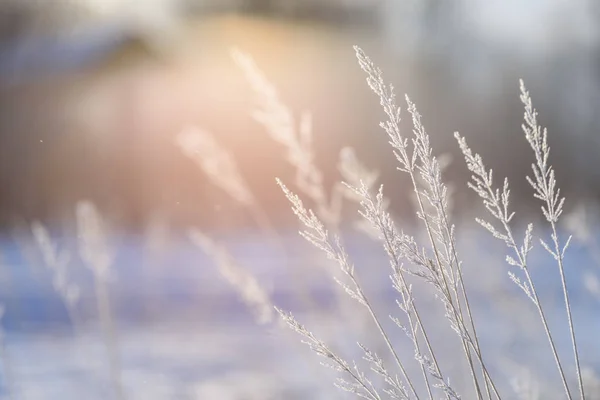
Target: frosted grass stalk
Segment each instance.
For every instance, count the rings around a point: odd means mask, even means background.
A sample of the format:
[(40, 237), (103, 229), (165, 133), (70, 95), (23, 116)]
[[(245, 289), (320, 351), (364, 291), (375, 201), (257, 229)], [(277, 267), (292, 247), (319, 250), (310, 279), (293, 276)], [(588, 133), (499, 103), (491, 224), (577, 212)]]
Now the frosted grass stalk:
[[(336, 386), (343, 390), (356, 394), (359, 397), (369, 400), (382, 400), (381, 396), (370, 380), (360, 370), (354, 362), (353, 367), (335, 352), (326, 344), (318, 338), (295, 319), (293, 315), (276, 308), (276, 310), (285, 324), (291, 329), (301, 335), (305, 339), (301, 342), (307, 345), (314, 353), (328, 360), (322, 364), (340, 373), (348, 375), (353, 381), (349, 382), (342, 378), (337, 379)], [(397, 398), (404, 399), (408, 399), (408, 395)]]
[(349, 296), (367, 309), (374, 323), (385, 342), (413, 395), (418, 399), (419, 397), (409, 376), (388, 335), (381, 324), (380, 320), (364, 293), (362, 288), (354, 272), (354, 265), (350, 262), (349, 257), (342, 245), (340, 239), (336, 236), (332, 237), (323, 224), (313, 211), (305, 208), (300, 198), (289, 190), (281, 181), (277, 180), (279, 185), (290, 202), (294, 213), (305, 227), (300, 233), (304, 238), (326, 254), (328, 258), (336, 262), (345, 276), (350, 280), (351, 285), (348, 285), (339, 279), (335, 279), (337, 283)]
[(496, 238), (504, 242), (514, 255), (507, 255), (506, 259), (508, 264), (519, 268), (526, 277), (524, 282), (511, 271), (509, 271), (509, 277), (523, 291), (536, 307), (545, 331), (567, 398), (572, 399), (562, 364), (558, 355), (557, 349), (535, 286), (529, 271), (527, 258), (532, 246), (533, 224), (529, 224), (526, 229), (522, 245), (517, 244), (510, 224), (515, 215), (509, 208), (510, 193), (508, 179), (504, 180), (502, 190), (493, 186), (493, 173), (491, 169), (487, 170), (480, 155), (472, 152), (465, 139), (455, 132), (456, 138), (463, 153), (468, 168), (473, 174), (468, 185), (473, 189), (482, 200), (484, 205), (488, 211), (500, 224), (501, 230), (497, 229), (493, 224), (485, 220), (477, 218), (476, 221)]
[[(438, 207), (438, 214), (445, 212), (446, 204), (446, 189), (439, 178), (439, 166), (436, 159), (431, 154), (431, 150), (428, 143), (428, 137), (420, 121), (420, 115), (407, 97), (407, 101), (413, 120), (415, 138), (413, 141), (414, 151), (409, 155), (409, 140), (402, 135), (400, 128), (400, 109), (396, 104), (393, 86), (387, 85), (383, 79), (381, 71), (359, 47), (355, 46), (356, 55), (360, 66), (367, 75), (367, 82), (372, 91), (379, 97), (381, 106), (389, 119), (380, 125), (387, 133), (396, 158), (400, 164), (399, 170), (409, 174), (417, 200), (419, 208), (418, 214), (424, 223), (429, 240), (432, 247), (439, 274), (439, 291), (445, 298), (445, 304), (452, 317), (458, 325), (460, 339), (463, 345), (463, 350), (469, 366), (475, 390), (479, 399), (482, 397), (469, 346), (473, 346), (483, 369), (484, 380), (487, 388), (488, 384), (488, 377), (479, 348), (477, 340), (473, 341), (464, 323), (458, 293), (454, 299), (447, 279), (452, 271), (452, 267), (446, 269), (440, 255), (436, 233), (439, 232), (438, 237), (447, 248), (453, 246), (440, 237), (442, 220), (439, 216), (433, 223), (437, 223), (438, 229), (435, 233), (432, 226), (432, 216), (425, 211), (424, 196), (434, 207)], [(428, 194), (420, 189), (417, 183), (417, 172), (428, 182), (432, 194)], [(429, 173), (436, 175), (433, 180)], [(475, 324), (471, 320), (471, 327)]]
[(565, 274), (564, 269), (564, 256), (571, 239), (571, 235), (564, 244), (560, 241), (557, 231), (557, 224), (562, 212), (565, 198), (561, 197), (560, 190), (557, 186), (554, 169), (548, 162), (550, 150), (547, 140), (547, 130), (539, 125), (537, 121), (537, 112), (533, 107), (531, 98), (522, 80), (520, 80), (521, 99), (525, 108), (524, 116), (525, 122), (522, 126), (526, 138), (535, 155), (535, 162), (532, 167), (534, 177), (527, 176), (528, 181), (534, 190), (534, 196), (543, 202), (542, 211), (546, 219), (550, 223), (552, 231), (551, 235), (553, 248), (541, 239), (540, 242), (547, 252), (551, 254), (556, 261), (559, 269), (573, 353), (574, 357), (579, 390), (581, 399), (585, 400), (585, 395), (578, 350)]
[[(406, 334), (412, 342), (423, 373), (429, 396), (432, 399), (427, 373), (431, 373), (435, 378), (444, 382), (443, 376), (416, 305), (412, 293), (412, 287), (406, 283), (405, 275), (406, 271), (400, 263), (401, 256), (397, 243), (401, 241), (402, 237), (397, 230), (391, 216), (386, 210), (382, 186), (374, 199), (370, 193), (369, 187), (364, 183), (357, 187), (348, 186), (361, 200), (361, 209), (360, 213), (367, 222), (371, 224), (378, 235), (389, 258), (392, 269), (391, 278), (394, 284), (394, 288), (398, 291), (402, 298), (402, 302), (398, 302), (399, 307), (407, 316), (410, 328), (410, 333), (397, 319), (392, 318), (396, 323)], [(416, 332), (421, 332), (426, 345), (429, 356), (432, 360), (429, 365), (425, 364), (418, 337)], [(448, 398), (457, 394), (452, 388), (452, 393), (446, 393)]]

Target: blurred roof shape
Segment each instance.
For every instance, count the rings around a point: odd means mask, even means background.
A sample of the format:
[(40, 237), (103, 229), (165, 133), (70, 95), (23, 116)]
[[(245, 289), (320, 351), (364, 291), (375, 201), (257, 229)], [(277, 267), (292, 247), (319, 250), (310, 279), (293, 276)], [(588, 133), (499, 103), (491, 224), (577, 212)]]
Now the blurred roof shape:
[(133, 39), (141, 40), (149, 46), (158, 48), (165, 45), (165, 41), (177, 30), (179, 19), (177, 4), (180, 0), (146, 0), (134, 2), (125, 0), (54, 0), (50, 1), (24, 0), (3, 0), (0, 5), (0, 81), (17, 82), (22, 78), (68, 71), (99, 61), (125, 43)]

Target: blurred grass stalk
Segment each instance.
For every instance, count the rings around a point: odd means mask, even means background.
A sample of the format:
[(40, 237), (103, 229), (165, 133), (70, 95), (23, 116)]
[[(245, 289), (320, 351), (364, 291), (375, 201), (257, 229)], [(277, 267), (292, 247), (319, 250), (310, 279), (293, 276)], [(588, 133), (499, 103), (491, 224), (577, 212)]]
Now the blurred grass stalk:
[(52, 284), (54, 289), (60, 296), (66, 308), (67, 312), (75, 333), (80, 333), (81, 329), (81, 323), (77, 311), (77, 305), (80, 298), (80, 288), (74, 283), (70, 281), (67, 270), (70, 260), (70, 254), (65, 250), (60, 250), (52, 241), (50, 234), (44, 225), (37, 221), (33, 223), (31, 228), (34, 239), (41, 254), (44, 264), (52, 272)]
[(114, 319), (112, 315), (108, 286), (108, 282), (110, 275), (110, 267), (112, 263), (112, 256), (106, 242), (107, 238), (103, 229), (102, 222), (98, 212), (93, 204), (87, 201), (78, 202), (76, 209), (78, 240), (80, 255), (85, 264), (91, 271), (94, 277), (94, 284), (100, 323), (102, 329), (107, 352), (110, 378), (116, 398), (122, 400), (126, 398), (123, 387), (119, 348)]
[[(314, 205), (317, 214), (331, 231), (339, 233), (341, 228), (341, 216), (344, 197), (347, 193), (341, 185), (337, 184), (329, 191), (325, 188), (322, 171), (315, 162), (316, 157), (313, 140), (313, 125), (311, 112), (303, 111), (297, 119), (290, 107), (280, 98), (277, 88), (269, 80), (250, 55), (234, 47), (231, 51), (231, 56), (244, 75), (254, 94), (256, 105), (251, 115), (263, 127), (271, 139), (283, 147), (286, 160), (294, 169), (294, 184), (302, 194), (311, 200)], [(344, 315), (346, 321), (352, 324), (357, 331), (362, 331), (365, 327), (366, 313), (359, 313), (340, 287), (334, 285), (335, 310)], [(342, 174), (365, 173), (361, 178), (370, 179), (374, 178), (356, 159), (352, 150), (341, 151), (339, 167)], [(336, 275), (337, 269), (326, 271), (328, 275), (333, 272), (335, 280), (342, 277)], [(339, 330), (345, 329), (342, 325)]]
[[(462, 264), (456, 249), (455, 227), (449, 220), (449, 189), (442, 180), (443, 165), (434, 154), (416, 106), (406, 97), (407, 107), (412, 120), (413, 136), (410, 140), (402, 134), (400, 108), (396, 103), (394, 89), (384, 81), (381, 71), (360, 48), (354, 47), (360, 67), (367, 75), (367, 84), (377, 96), (388, 119), (380, 124), (386, 133), (399, 165), (398, 169), (410, 176), (417, 201), (417, 215), (424, 225), (427, 234), (426, 245), (422, 245), (413, 237), (398, 229), (390, 214), (386, 212), (382, 188), (374, 197), (367, 185), (360, 181), (358, 186), (347, 185), (361, 200), (361, 215), (375, 228), (390, 260), (394, 287), (401, 297), (398, 305), (409, 325), (390, 315), (414, 346), (414, 358), (420, 365), (428, 399), (433, 400), (435, 391), (441, 391), (447, 399), (457, 400), (461, 397), (441, 370), (414, 301), (411, 285), (405, 280), (404, 275), (412, 275), (432, 285), (435, 296), (443, 305), (447, 322), (458, 337), (473, 383), (473, 396), (480, 400), (502, 397), (482, 354), (463, 278)], [(373, 372), (383, 377), (383, 385), (377, 388), (355, 361), (352, 365), (334, 352), (331, 347), (316, 337), (290, 314), (278, 309), (280, 316), (287, 325), (303, 337), (303, 341), (315, 352), (328, 360), (328, 365), (343, 375), (337, 381), (338, 387), (366, 399), (381, 400), (384, 393), (395, 399), (420, 399), (415, 378), (409, 374), (390, 339), (390, 335), (382, 326), (380, 318), (367, 296), (339, 236), (328, 231), (325, 218), (305, 207), (300, 197), (279, 181), (280, 186), (291, 204), (292, 210), (304, 227), (300, 234), (338, 264), (345, 277), (337, 282), (349, 297), (367, 309), (372, 318), (374, 328), (383, 338), (401, 376), (401, 380), (386, 368), (381, 357), (358, 342)], [(486, 169), (480, 156), (472, 153), (464, 139), (456, 132), (455, 136), (464, 155), (467, 166), (473, 175), (469, 187), (475, 190), (499, 227), (482, 219), (476, 220), (496, 238), (504, 242), (515, 256), (506, 256), (507, 263), (520, 269), (527, 280), (523, 281), (510, 270), (509, 276), (538, 310), (567, 399), (573, 398), (543, 307), (528, 269), (527, 257), (533, 246), (533, 224), (528, 224), (522, 245), (517, 244), (510, 224), (514, 216), (509, 207), (510, 190), (506, 178), (501, 189), (493, 186), (491, 170)], [(557, 185), (553, 168), (549, 163), (549, 149), (546, 130), (540, 127), (529, 94), (521, 80), (521, 100), (525, 107), (523, 130), (528, 143), (534, 153), (533, 177), (527, 177), (536, 198), (543, 202), (542, 212), (551, 229), (551, 244), (540, 239), (541, 246), (557, 261), (562, 286), (580, 399), (586, 399), (563, 263), (565, 252), (572, 238), (560, 241), (557, 225), (564, 202)], [(406, 260), (410, 266), (401, 263)]]
[(261, 286), (255, 277), (244, 268), (237, 264), (234, 259), (225, 248), (197, 229), (192, 229), (189, 233), (189, 237), (193, 243), (201, 249), (214, 260), (222, 276), (228, 281), (241, 297), (243, 302), (250, 308), (256, 322), (261, 325), (270, 323), (273, 319), (273, 306), (268, 294)]
[[(208, 178), (213, 185), (220, 188), (235, 202), (242, 206), (255, 222), (258, 228), (266, 234), (280, 252), (283, 259), (281, 264), (288, 264), (288, 251), (279, 234), (271, 222), (270, 218), (252, 192), (242, 174), (232, 154), (219, 143), (212, 134), (202, 129), (190, 127), (178, 133), (175, 141), (180, 150), (196, 164)], [(216, 257), (222, 252), (215, 252), (215, 243), (197, 230), (189, 234), (193, 242), (214, 258), (218, 266), (223, 262), (222, 257)], [(310, 297), (307, 292), (308, 285), (305, 278), (295, 267), (292, 271), (302, 300), (308, 307), (317, 305)]]
[(7, 395), (7, 400), (15, 400), (15, 384), (14, 373), (9, 357), (7, 353), (7, 349), (4, 337), (4, 331), (2, 325), (2, 321), (4, 316), (5, 310), (5, 306), (2, 304), (0, 304), (0, 361), (2, 369), (3, 374), (2, 375), (3, 377), (2, 382), (5, 388)]

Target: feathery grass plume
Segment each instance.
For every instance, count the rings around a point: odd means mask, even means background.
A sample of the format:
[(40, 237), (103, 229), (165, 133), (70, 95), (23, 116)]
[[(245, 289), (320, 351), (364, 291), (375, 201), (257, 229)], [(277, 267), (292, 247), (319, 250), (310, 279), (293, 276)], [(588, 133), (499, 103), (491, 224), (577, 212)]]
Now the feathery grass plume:
[(547, 140), (547, 129), (540, 126), (537, 120), (537, 112), (533, 107), (531, 97), (524, 84), (523, 80), (520, 80), (521, 100), (525, 107), (524, 118), (525, 122), (522, 126), (526, 139), (534, 153), (536, 162), (532, 165), (533, 177), (527, 176), (528, 181), (534, 190), (534, 196), (543, 202), (541, 209), (546, 219), (550, 224), (552, 232), (551, 236), (552, 246), (540, 238), (540, 243), (544, 248), (556, 261), (560, 274), (569, 328), (572, 347), (575, 363), (579, 389), (581, 399), (585, 399), (583, 383), (578, 350), (564, 268), (564, 256), (571, 240), (571, 235), (563, 243), (557, 233), (557, 223), (562, 213), (565, 198), (561, 196), (555, 177), (555, 173), (552, 165), (548, 163), (550, 150)]
[[(235, 62), (242, 70), (256, 95), (258, 107), (252, 114), (255, 120), (264, 126), (267, 132), (273, 140), (285, 147), (287, 160), (296, 169), (295, 184), (300, 192), (314, 202), (317, 215), (323, 220), (330, 229), (339, 229), (343, 197), (351, 194), (342, 186), (336, 183), (328, 196), (323, 183), (323, 173), (315, 163), (315, 156), (313, 146), (312, 118), (309, 112), (303, 112), (297, 122), (289, 107), (280, 99), (275, 87), (267, 78), (254, 61), (251, 56), (237, 49), (233, 49), (231, 53)], [(347, 147), (340, 150), (338, 169), (346, 181), (352, 182), (360, 179), (375, 184), (378, 178), (378, 172), (369, 170), (359, 162), (352, 148)], [(361, 229), (366, 227), (359, 225)]]
[(237, 49), (233, 49), (231, 53), (234, 60), (244, 73), (247, 80), (255, 93), (258, 107), (252, 114), (255, 120), (264, 126), (271, 138), (285, 148), (287, 161), (296, 169), (295, 183), (299, 190), (315, 204), (317, 214), (330, 228), (339, 227), (342, 199), (340, 191), (334, 188), (329, 197), (323, 183), (323, 175), (320, 169), (316, 166), (313, 147), (312, 118), (310, 113), (303, 112), (298, 122), (289, 107), (280, 99), (275, 87), (266, 77), (249, 55)]
[[(540, 239), (541, 246), (556, 260), (559, 269), (576, 369), (580, 398), (585, 399), (580, 363), (564, 269), (564, 260), (565, 252), (569, 245), (571, 237), (563, 242), (559, 239), (557, 224), (562, 213), (564, 201), (556, 182), (554, 169), (549, 162), (550, 149), (547, 139), (547, 130), (537, 123), (537, 112), (533, 107), (530, 95), (521, 79), (520, 84), (520, 97), (525, 109), (522, 127), (526, 139), (534, 153), (535, 161), (532, 165), (533, 177), (527, 175), (527, 180), (534, 190), (534, 197), (542, 201), (542, 213), (550, 225), (552, 245)], [(509, 198), (510, 192), (506, 178), (501, 193), (499, 188), (494, 189), (492, 171), (486, 169), (480, 156), (472, 153), (465, 140), (457, 132), (455, 136), (464, 155), (469, 169), (473, 173), (472, 182), (468, 184), (482, 199), (485, 206), (494, 218), (500, 222), (501, 231), (492, 224), (483, 220), (477, 221), (497, 238), (503, 240), (510, 249), (514, 251), (515, 257), (507, 256), (508, 263), (521, 269), (525, 276), (525, 282), (510, 271), (509, 276), (527, 295), (537, 308), (553, 353), (567, 397), (572, 398), (563, 369), (534, 284), (527, 269), (527, 256), (533, 245), (532, 240), (533, 225), (530, 223), (525, 233), (525, 238), (522, 246), (517, 245), (509, 225), (515, 214), (509, 211)]]
[(379, 318), (365, 295), (361, 286), (355, 274), (354, 267), (338, 236), (330, 234), (323, 223), (316, 215), (313, 211), (305, 208), (302, 201), (297, 195), (293, 193), (278, 179), (277, 182), (292, 205), (292, 210), (304, 227), (300, 233), (306, 240), (325, 253), (328, 259), (335, 261), (338, 265), (350, 284), (347, 284), (340, 279), (334, 279), (350, 297), (366, 308), (382, 338), (383, 338), (401, 373), (412, 394), (418, 398), (414, 385), (397, 353), (381, 323)]
[(382, 390), (383, 392), (389, 395), (393, 399), (408, 399), (409, 395), (407, 390), (403, 383), (398, 379), (397, 375), (392, 376), (384, 364), (384, 361), (375, 353), (368, 349), (365, 345), (358, 343), (359, 346), (364, 353), (363, 359), (371, 365), (371, 370), (382, 377), (385, 383), (388, 387)]
[[(423, 184), (420, 191), (416, 179), (412, 178), (414, 189), (419, 207), (418, 215), (424, 222), (438, 267), (442, 270), (441, 274), (446, 291), (453, 291), (447, 298), (448, 304), (454, 313), (458, 323), (458, 327), (465, 339), (463, 345), (471, 371), (474, 377), (475, 372), (467, 345), (473, 345), (476, 356), (481, 364), (487, 397), (490, 397), (490, 384), (494, 392), (498, 395), (496, 388), (490, 379), (483, 361), (478, 339), (464, 282), (461, 264), (456, 249), (455, 226), (450, 222), (449, 199), (449, 189), (442, 180), (442, 164), (433, 153), (428, 136), (421, 121), (421, 117), (414, 103), (406, 96), (408, 110), (412, 117), (414, 138), (413, 143), (413, 158), (416, 153), (416, 161), (414, 165)], [(479, 394), (478, 381), (474, 378), (475, 388)], [(465, 305), (464, 311), (461, 303), (461, 294)], [(464, 321), (465, 317), (468, 322), (468, 327)], [(472, 338), (469, 332), (469, 327), (472, 332)]]
[(91, 270), (94, 277), (94, 284), (100, 322), (108, 355), (108, 364), (111, 383), (117, 399), (124, 400), (125, 395), (122, 383), (121, 370), (117, 335), (111, 310), (108, 282), (113, 257), (109, 248), (102, 220), (94, 204), (88, 201), (80, 201), (76, 207), (77, 229), (79, 253), (85, 265)]
[(260, 285), (254, 276), (248, 271), (237, 264), (234, 259), (224, 247), (213, 240), (203, 233), (196, 229), (192, 229), (189, 233), (190, 240), (201, 249), (215, 261), (223, 278), (232, 286), (241, 297), (244, 302), (253, 312), (256, 322), (260, 324), (265, 324), (270, 323), (273, 319), (273, 306), (268, 294)]
[[(176, 143), (184, 154), (191, 158), (201, 169), (213, 184), (225, 191), (233, 200), (242, 205), (260, 229), (271, 238), (273, 244), (281, 253), (283, 257), (287, 258), (287, 249), (280, 236), (264, 209), (257, 200), (240, 171), (233, 155), (220, 145), (213, 135), (204, 130), (196, 128), (188, 128), (177, 134)], [(294, 269), (292, 272), (297, 283), (302, 301), (310, 307), (317, 305), (305, 289), (307, 285), (305, 277)], [(220, 260), (215, 260), (218, 265)]]
[(32, 223), (31, 229), (35, 241), (41, 253), (45, 266), (52, 272), (53, 276), (52, 282), (54, 290), (59, 294), (65, 305), (71, 321), (76, 331), (79, 329), (79, 323), (77, 315), (77, 306), (80, 296), (80, 288), (74, 283), (70, 282), (67, 271), (70, 260), (70, 254), (65, 250), (59, 250), (52, 240), (48, 231), (44, 225), (37, 221)]
[[(356, 57), (362, 70), (367, 74), (367, 83), (373, 92), (379, 97), (381, 105), (388, 119), (380, 124), (388, 136), (396, 158), (400, 165), (399, 170), (409, 174), (418, 205), (417, 215), (424, 223), (433, 257), (426, 256), (421, 265), (424, 269), (420, 276), (434, 285), (439, 293), (452, 327), (458, 334), (463, 346), (464, 353), (478, 398), (482, 398), (478, 375), (475, 366), (472, 351), (479, 362), (484, 380), (487, 397), (491, 397), (491, 389), (498, 396), (497, 391), (488, 373), (483, 360), (466, 290), (463, 281), (461, 263), (457, 255), (454, 227), (450, 222), (449, 211), (448, 190), (441, 177), (441, 165), (437, 158), (433, 155), (428, 136), (421, 122), (421, 116), (412, 102), (406, 97), (409, 112), (412, 116), (413, 128), (413, 138), (411, 142), (400, 131), (401, 116), (400, 109), (397, 105), (393, 86), (385, 83), (382, 72), (359, 47), (355, 46)], [(466, 311), (460, 305), (464, 301)]]
[[(445, 153), (435, 156), (438, 170), (439, 169), (440, 177), (450, 164), (452, 160), (451, 156), (447, 153)], [(446, 211), (450, 217), (452, 213), (451, 211), (453, 205), (452, 198), (452, 194), (454, 191), (454, 187), (448, 182), (443, 182), (446, 191), (445, 198), (445, 205)], [(419, 174), (415, 175), (416, 181), (418, 187), (426, 187), (429, 183)], [(426, 213), (431, 214), (435, 212), (435, 208), (427, 201), (421, 203), (422, 204)], [(411, 194), (411, 199), (412, 203), (415, 208), (420, 208), (419, 197), (414, 191)]]
[(567, 398), (572, 399), (562, 364), (558, 355), (554, 339), (549, 327), (545, 313), (529, 271), (528, 256), (533, 246), (533, 224), (527, 224), (522, 244), (518, 244), (510, 224), (516, 214), (511, 211), (509, 206), (510, 192), (508, 181), (505, 177), (502, 189), (494, 186), (492, 170), (486, 168), (480, 155), (472, 152), (465, 139), (455, 132), (455, 136), (462, 151), (468, 168), (472, 173), (471, 181), (468, 185), (473, 189), (482, 200), (485, 207), (491, 215), (497, 222), (498, 228), (493, 224), (477, 217), (476, 221), (496, 238), (503, 241), (514, 255), (506, 255), (506, 260), (509, 265), (518, 268), (523, 275), (524, 280), (512, 271), (508, 272), (510, 279), (523, 291), (536, 307), (545, 331)]

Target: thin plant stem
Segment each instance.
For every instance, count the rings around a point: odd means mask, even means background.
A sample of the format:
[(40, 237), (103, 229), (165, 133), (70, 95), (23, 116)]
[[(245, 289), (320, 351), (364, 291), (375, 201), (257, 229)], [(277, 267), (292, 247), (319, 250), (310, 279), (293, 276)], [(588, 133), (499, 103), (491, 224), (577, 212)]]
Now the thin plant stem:
[[(361, 68), (367, 75), (367, 83), (374, 93), (378, 95), (382, 107), (389, 120), (380, 124), (390, 138), (390, 143), (395, 150), (395, 156), (401, 165), (400, 170), (410, 174), (413, 188), (418, 201), (420, 212), (423, 219), (430, 242), (433, 248), (436, 263), (443, 280), (440, 284), (440, 288), (454, 314), (458, 313), (445, 275), (443, 271), (443, 267), (427, 216), (415, 176), (415, 164), (418, 153), (413, 153), (411, 158), (407, 152), (408, 141), (402, 136), (400, 128), (400, 108), (396, 105), (393, 86), (386, 84), (382, 76), (382, 72), (359, 47), (355, 46), (355, 52)], [(475, 390), (480, 400), (482, 396), (471, 354), (465, 339), (461, 333), (460, 338), (466, 358), (468, 362)], [(461, 315), (455, 319), (463, 325), (460, 331), (464, 331), (464, 324)], [(413, 122), (416, 122), (416, 113), (413, 112), (409, 101), (409, 109), (413, 115)], [(415, 129), (420, 128), (415, 125)]]
[(299, 196), (292, 192), (277, 178), (278, 184), (292, 205), (292, 210), (299, 220), (305, 227), (300, 233), (306, 240), (325, 253), (329, 259), (335, 261), (339, 265), (342, 272), (352, 281), (354, 288), (349, 287), (336, 278), (336, 281), (349, 296), (367, 308), (369, 313), (397, 364), (404, 378), (410, 387), (412, 392), (416, 399), (419, 399), (417, 392), (399, 357), (381, 323), (364, 293), (362, 288), (354, 273), (354, 267), (348, 259), (348, 255), (342, 245), (341, 240), (337, 235), (332, 236), (325, 227), (324, 223), (318, 218), (312, 210), (306, 209), (302, 201)]
[(399, 357), (390, 340), (368, 300), (360, 288), (358, 287), (366, 305), (369, 312), (380, 333), (393, 356), (395, 360), (410, 388), (413, 394), (417, 400), (420, 399), (411, 380), (404, 367), (402, 362)]
[[(503, 226), (510, 245), (515, 252), (522, 267), (529, 285), (533, 299), (541, 319), (545, 333), (549, 342), (553, 356), (559, 372), (564, 389), (568, 399), (572, 400), (572, 396), (569, 389), (563, 367), (559, 357), (555, 343), (552, 335), (544, 312), (541, 304), (533, 281), (530, 275), (526, 259), (521, 255), (513, 235), (512, 230), (507, 221), (503, 220), (501, 222)], [(494, 196), (491, 186), (487, 188), (490, 196)], [(502, 211), (499, 204), (496, 204), (500, 216)]]
[[(481, 354), (481, 350), (477, 333), (476, 328), (472, 314), (470, 304), (464, 283), (463, 278), (462, 268), (458, 267), (458, 279), (462, 294), (465, 301), (465, 305), (467, 312), (468, 319), (470, 322), (470, 326), (473, 332), (473, 337), (476, 350), (475, 350), (480, 358), (482, 358)], [(493, 381), (489, 375), (486, 368), (482, 364), (482, 370), (484, 374), (485, 383), (485, 387), (488, 398), (491, 399), (490, 384), (493, 386), (493, 389), (498, 399), (501, 399)]]
[(581, 400), (585, 400), (583, 383), (570, 303), (564, 271), (563, 258), (571, 238), (568, 239), (563, 248), (560, 247), (556, 226), (557, 221), (562, 213), (565, 198), (560, 196), (560, 190), (557, 186), (554, 169), (548, 162), (550, 151), (547, 138), (547, 130), (539, 125), (537, 119), (537, 112), (533, 106), (531, 98), (522, 80), (520, 80), (520, 97), (525, 109), (522, 127), (526, 139), (534, 153), (536, 163), (532, 164), (533, 177), (527, 176), (528, 181), (534, 190), (534, 197), (543, 201), (542, 211), (546, 219), (551, 224), (554, 251), (541, 239), (541, 243), (548, 253), (554, 257), (558, 264), (565, 304), (572, 346), (576, 367), (576, 372)]
[[(443, 216), (446, 233), (452, 249), (452, 256), (455, 263), (458, 277), (458, 283), (465, 302), (465, 305), (470, 326), (473, 332), (473, 339), (479, 358), (482, 358), (480, 346), (475, 324), (472, 314), (469, 300), (464, 282), (462, 268), (459, 261), (455, 243), (453, 242), (449, 226), (450, 225), (446, 213), (444, 213)], [(486, 393), (489, 399), (491, 400), (490, 383), (493, 387), (494, 392), (498, 399), (501, 399), (493, 381), (487, 372), (487, 370), (482, 363), (482, 371), (484, 375)], [(457, 301), (460, 301), (457, 295)]]
[(577, 343), (575, 335), (569, 296), (567, 288), (562, 255), (563, 251), (559, 247), (557, 232), (555, 223), (551, 222), (552, 229), (555, 248), (555, 251), (558, 256), (557, 261), (559, 268), (564, 297), (565, 304), (568, 320), (570, 334), (574, 356), (579, 389), (581, 399), (585, 400), (585, 395), (584, 390)]
[[(526, 259), (524, 259), (519, 251), (511, 229), (507, 221), (502, 221), (503, 226), (512, 246), (516, 253), (525, 273), (533, 298), (535, 304), (539, 314), (548, 340), (551, 347), (551, 350), (556, 363), (567, 398), (571, 400), (572, 396), (568, 386), (565, 373), (561, 363), (555, 343), (548, 324), (547, 320), (537, 293), (536, 288), (529, 272)], [(489, 186), (488, 190), (490, 195), (495, 195)], [(498, 204), (498, 211), (501, 211)]]
[[(418, 327), (422, 333), (429, 353), (432, 359), (434, 366), (439, 375), (443, 376), (440, 367), (423, 324), (419, 313), (413, 298), (410, 296), (410, 304), (415, 316)], [(397, 257), (393, 256), (392, 244), (388, 234), (385, 229), (379, 229), (384, 239), (384, 244), (389, 250), (391, 259), (395, 270), (403, 288), (408, 288), (405, 278), (398, 261)], [(418, 341), (409, 312), (407, 312), (412, 333), (415, 338), (415, 344), (417, 348), (416, 350), (420, 353)], [(429, 382), (424, 365), (421, 364), (421, 368), (424, 375), (424, 379), (427, 386), (429, 397), (432, 398), (432, 394), (429, 386)], [(382, 223), (378, 218), (378, 225)], [(447, 393), (446, 396), (449, 400), (449, 396)]]
[(95, 287), (97, 299), (98, 310), (104, 338), (107, 348), (108, 364), (110, 377), (115, 396), (119, 400), (125, 400), (125, 396), (122, 383), (120, 359), (119, 358), (118, 343), (114, 326), (112, 314), (110, 308), (110, 302), (107, 285), (100, 277), (95, 277)]
[[(417, 200), (429, 240), (433, 250), (435, 259), (443, 279), (444, 289), (448, 295), (448, 300), (454, 313), (458, 314), (453, 303), (452, 297), (449, 290), (449, 286), (443, 270), (443, 266), (439, 254), (435, 240), (432, 233), (431, 228), (427, 219), (423, 202), (415, 179), (414, 172), (410, 171), (409, 173), (413, 185), (413, 189), (416, 195)], [(482, 395), (470, 351), (465, 339), (461, 337), (463, 348), (469, 367), (475, 390), (479, 399), (481, 399)], [(464, 324), (461, 317), (459, 321)]]
[(558, 355), (557, 349), (550, 331), (545, 314), (541, 305), (539, 301), (539, 298), (535, 289), (528, 270), (526, 270), (525, 273), (528, 281), (532, 289), (532, 294), (533, 294), (538, 312), (542, 321), (545, 332), (550, 344), (552, 352), (560, 374), (562, 383), (566, 394), (568, 399), (571, 400), (572, 396), (569, 389), (564, 371)]
[(474, 154), (467, 144), (465, 139), (455, 132), (456, 138), (467, 163), (467, 167), (472, 173), (472, 183), (468, 184), (482, 199), (485, 207), (495, 219), (499, 221), (502, 226), (503, 232), (499, 232), (493, 225), (486, 221), (478, 219), (476, 220), (495, 237), (505, 242), (506, 246), (514, 252), (517, 259), (507, 256), (507, 262), (511, 265), (519, 267), (525, 275), (527, 282), (523, 283), (510, 272), (508, 276), (521, 288), (537, 308), (541, 320), (568, 400), (572, 398), (558, 353), (534, 284), (530, 275), (527, 263), (527, 255), (531, 248), (531, 238), (533, 227), (530, 223), (526, 230), (524, 243), (521, 248), (517, 245), (511, 228), (509, 224), (515, 213), (509, 211), (509, 199), (510, 191), (508, 187), (508, 182), (505, 178), (502, 191), (493, 188), (493, 178), (492, 171), (486, 169), (481, 158), (478, 154)]
[(563, 367), (559, 357), (555, 343), (552, 335), (542, 306), (539, 299), (535, 285), (530, 275), (526, 260), (521, 255), (519, 251), (510, 228), (507, 223), (503, 222), (506, 233), (511, 243), (513, 243), (513, 248), (516, 252), (519, 261), (523, 266), (523, 270), (530, 288), (533, 299), (541, 319), (545, 333), (549, 342), (553, 356), (559, 372), (564, 389), (568, 399), (571, 400), (572, 396), (569, 389)]

